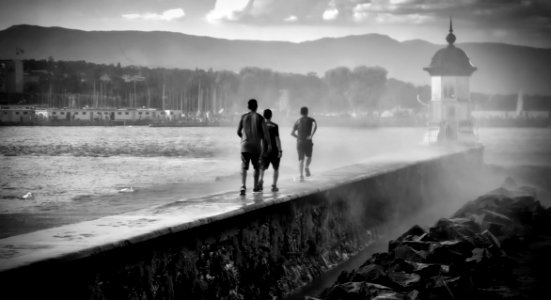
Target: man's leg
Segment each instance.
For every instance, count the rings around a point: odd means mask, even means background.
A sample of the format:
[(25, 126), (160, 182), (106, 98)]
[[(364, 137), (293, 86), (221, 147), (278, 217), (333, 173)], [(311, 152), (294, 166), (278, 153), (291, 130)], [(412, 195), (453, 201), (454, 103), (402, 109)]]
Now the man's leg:
[(246, 180), (248, 167), (249, 163), (249, 159), (250, 159), (247, 153), (243, 153), (242, 151), (241, 156), (242, 163), (241, 170), (241, 176), (242, 186), (240, 190), (240, 194), (243, 195), (245, 195), (246, 191)]
[(306, 164), (305, 169), (306, 176), (309, 177), (311, 174), (309, 168), (310, 164), (312, 160), (313, 143), (309, 142), (311, 143), (306, 144), (305, 147)]
[(267, 157), (262, 157), (260, 161), (259, 180), (258, 186), (262, 191), (263, 187), (263, 181), (265, 172), (267, 169), (269, 165), (269, 158)]
[(254, 170), (254, 174), (253, 176), (254, 180), (253, 191), (258, 191), (258, 183), (260, 172), (261, 167), (260, 162), (260, 157), (257, 155), (252, 155), (251, 160)]
[(278, 190), (277, 184), (279, 172), (280, 158), (279, 156), (273, 156), (270, 160), (274, 172), (273, 173), (273, 183), (271, 191), (274, 192), (280, 191)]
[(277, 187), (277, 184), (279, 172), (276, 168), (276, 170), (274, 170), (273, 177), (273, 186), (276, 187)]
[(303, 172), (304, 168), (304, 157), (305, 159), (304, 145), (302, 142), (298, 142), (300, 143), (297, 143), (297, 147), (299, 162), (299, 166), (300, 180), (303, 180), (304, 178)]
[(242, 169), (241, 175), (242, 183), (242, 187), (245, 187), (246, 185), (247, 170), (246, 169)]
[(259, 171), (259, 184), (262, 184), (263, 182), (264, 175), (265, 171), (263, 167), (261, 165), (261, 167)]
[(254, 187), (258, 188), (258, 184), (260, 172), (259, 168), (258, 168), (254, 170)]

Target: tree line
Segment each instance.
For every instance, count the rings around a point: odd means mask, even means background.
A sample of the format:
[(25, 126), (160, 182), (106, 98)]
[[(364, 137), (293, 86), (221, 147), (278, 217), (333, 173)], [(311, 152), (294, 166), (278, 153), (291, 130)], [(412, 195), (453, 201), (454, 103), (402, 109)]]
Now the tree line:
[(398, 107), (417, 109), (421, 108), (416, 99), (418, 94), (423, 99), (430, 99), (430, 86), (418, 86), (388, 77), (386, 69), (376, 66), (359, 66), (355, 68), (339, 67), (327, 71), (321, 76), (315, 73), (301, 74), (277, 72), (269, 69), (253, 67), (246, 67), (237, 72), (218, 70), (154, 68), (137, 66), (122, 66), (118, 64), (98, 64), (82, 61), (57, 61), (51, 58), (43, 60), (23, 60), (26, 77), (24, 91), (26, 103), (62, 107), (70, 106), (85, 107), (149, 107), (161, 109), (180, 109), (185, 111), (212, 112), (223, 112), (242, 111), (246, 101), (252, 97), (261, 101), (263, 107), (270, 107), (279, 111), (293, 111), (304, 105), (315, 107), (316, 111), (337, 113), (362, 112), (387, 109)]

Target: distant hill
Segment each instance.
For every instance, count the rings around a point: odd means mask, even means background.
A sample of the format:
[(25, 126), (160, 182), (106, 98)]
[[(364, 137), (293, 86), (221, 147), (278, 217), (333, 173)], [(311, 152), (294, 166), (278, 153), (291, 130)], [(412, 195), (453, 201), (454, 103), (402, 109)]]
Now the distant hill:
[[(354, 67), (360, 65), (381, 66), (389, 70), (389, 76), (419, 85), (429, 83), (429, 75), (421, 69), (429, 64), (432, 56), (442, 46), (419, 40), (400, 42), (383, 35), (371, 34), (338, 38), (327, 38), (300, 43), (259, 41), (229, 40), (167, 32), (115, 31), (85, 31), (53, 27), (43, 27), (18, 24), (0, 32), (0, 58), (14, 58), (16, 46), (25, 50), (21, 58), (46, 58), (50, 56), (57, 60), (84, 60), (97, 63), (119, 63), (126, 65), (160, 66), (164, 67), (238, 70), (246, 66), (269, 68), (277, 71), (302, 73), (315, 72), (322, 76), (326, 70), (340, 66)], [(473, 76), (472, 90), (487, 93), (516, 93), (520, 88), (526, 93), (551, 94), (551, 50), (495, 43), (458, 43), (458, 47), (462, 48), (470, 57), (472, 62), (478, 69)], [(459, 41), (463, 38), (460, 29), (455, 31)], [(447, 34), (443, 30), (442, 40)]]

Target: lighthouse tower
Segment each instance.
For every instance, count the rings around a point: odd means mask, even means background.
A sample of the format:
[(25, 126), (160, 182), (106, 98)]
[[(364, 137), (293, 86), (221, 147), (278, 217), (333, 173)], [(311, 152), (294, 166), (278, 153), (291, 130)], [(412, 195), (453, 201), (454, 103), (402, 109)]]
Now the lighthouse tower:
[(470, 77), (477, 68), (472, 65), (469, 58), (462, 49), (458, 48), (454, 45), (456, 38), (453, 32), (452, 20), (450, 18), (450, 24), (449, 33), (446, 38), (448, 46), (437, 51), (432, 58), (430, 66), (423, 68), (431, 75), (431, 97), (429, 117), (429, 129), (425, 137), (425, 143), (431, 143), (457, 141), (460, 142), (475, 142), (475, 137), (473, 127), (473, 120), (471, 112), (470, 85)]

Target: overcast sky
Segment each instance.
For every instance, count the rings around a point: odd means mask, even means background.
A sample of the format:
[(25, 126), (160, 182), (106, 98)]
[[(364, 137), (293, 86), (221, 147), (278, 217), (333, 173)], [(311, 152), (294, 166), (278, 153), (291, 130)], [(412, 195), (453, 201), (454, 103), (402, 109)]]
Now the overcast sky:
[(87, 30), (162, 30), (232, 39), (247, 39), (301, 41), (321, 38), (372, 33), (386, 34), (398, 40), (421, 39), (444, 45), (449, 16), (453, 18), (455, 31), (459, 42), (490, 41), (551, 48), (551, 0), (0, 0), (0, 30), (18, 24), (32, 24), (46, 26), (57, 26)]

